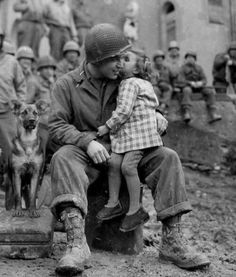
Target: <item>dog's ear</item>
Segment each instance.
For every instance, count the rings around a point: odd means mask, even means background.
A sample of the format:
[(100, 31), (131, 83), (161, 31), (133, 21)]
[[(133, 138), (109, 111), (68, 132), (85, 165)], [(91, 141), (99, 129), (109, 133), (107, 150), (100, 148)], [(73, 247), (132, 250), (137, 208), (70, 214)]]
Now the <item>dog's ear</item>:
[(38, 100), (35, 104), (38, 111), (39, 115), (41, 115), (47, 112), (48, 107), (49, 109), (50, 104), (44, 100), (40, 99), (42, 100)]
[(22, 107), (23, 103), (16, 99), (12, 99), (14, 100), (11, 100), (9, 104), (11, 109), (13, 113), (13, 114), (18, 115), (19, 115), (21, 107)]

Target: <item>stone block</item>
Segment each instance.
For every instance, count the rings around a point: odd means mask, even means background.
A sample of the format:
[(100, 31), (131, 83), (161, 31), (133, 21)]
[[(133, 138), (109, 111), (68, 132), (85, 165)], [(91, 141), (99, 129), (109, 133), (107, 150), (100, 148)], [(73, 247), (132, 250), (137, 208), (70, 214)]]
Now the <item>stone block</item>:
[(53, 216), (48, 208), (41, 208), (40, 211), (41, 216), (39, 218), (19, 217), (12, 217), (12, 211), (7, 211), (4, 209), (0, 209), (0, 256), (11, 258), (24, 259), (33, 259), (37, 258), (48, 257), (52, 250), (54, 221)]

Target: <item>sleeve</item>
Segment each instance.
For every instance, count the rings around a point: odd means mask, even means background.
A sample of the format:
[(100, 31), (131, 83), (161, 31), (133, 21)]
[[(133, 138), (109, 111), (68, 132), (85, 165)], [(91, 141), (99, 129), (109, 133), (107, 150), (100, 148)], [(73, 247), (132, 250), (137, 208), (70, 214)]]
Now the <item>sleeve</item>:
[(18, 62), (16, 61), (15, 60), (14, 67), (14, 81), (13, 79), (14, 86), (16, 93), (17, 97), (19, 100), (24, 102), (26, 99), (27, 90), (26, 85), (25, 79), (21, 68)]
[(68, 83), (71, 80), (60, 79), (56, 83), (52, 91), (51, 113), (49, 117), (49, 134), (52, 141), (59, 145), (71, 144), (77, 146), (81, 148), (86, 152), (88, 145), (91, 141), (96, 139), (96, 132), (89, 132), (85, 131), (81, 132), (71, 123), (73, 120), (73, 116), (72, 112), (73, 110), (70, 93), (70, 89)]
[(134, 105), (138, 95), (139, 88), (137, 84), (132, 80), (130, 79), (127, 80), (122, 82), (119, 88), (119, 92), (117, 100), (117, 105), (116, 110), (112, 113), (112, 117), (106, 122), (106, 125), (113, 131), (115, 131), (120, 128), (120, 126), (128, 120), (133, 110)]

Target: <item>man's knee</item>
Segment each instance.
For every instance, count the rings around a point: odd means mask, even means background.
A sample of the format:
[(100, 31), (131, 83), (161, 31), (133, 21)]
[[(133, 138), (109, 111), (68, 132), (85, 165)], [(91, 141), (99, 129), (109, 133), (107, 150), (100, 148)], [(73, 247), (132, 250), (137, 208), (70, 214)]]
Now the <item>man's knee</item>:
[(190, 96), (192, 92), (192, 88), (189, 86), (187, 86), (183, 88), (182, 91), (183, 96)]

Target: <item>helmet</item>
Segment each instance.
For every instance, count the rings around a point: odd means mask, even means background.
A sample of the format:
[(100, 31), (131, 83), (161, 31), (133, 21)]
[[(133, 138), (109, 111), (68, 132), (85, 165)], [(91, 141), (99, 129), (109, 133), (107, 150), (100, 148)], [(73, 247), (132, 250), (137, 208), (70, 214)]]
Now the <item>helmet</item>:
[(32, 48), (31, 48), (28, 46), (23, 46), (19, 47), (16, 53), (16, 57), (18, 61), (19, 59), (23, 58), (27, 58), (33, 60), (35, 59), (34, 54)]
[(175, 48), (177, 48), (179, 50), (180, 49), (178, 44), (177, 41), (170, 41), (169, 45), (168, 50)]
[(80, 50), (78, 44), (74, 41), (70, 41), (66, 42), (63, 48), (63, 55), (68, 51), (75, 51), (79, 54), (77, 55), (80, 55)]
[(16, 51), (15, 46), (11, 43), (7, 41), (4, 41), (3, 44), (3, 51), (8, 54), (13, 55), (15, 55)]
[(191, 56), (195, 58), (196, 61), (197, 59), (197, 53), (193, 51), (189, 51), (188, 52), (187, 51), (185, 55), (185, 59), (189, 56)]
[(236, 50), (236, 41), (232, 41), (229, 46), (228, 51), (232, 50)]
[(85, 39), (85, 51), (87, 62), (92, 63), (96, 63), (108, 58), (116, 56), (120, 54), (124, 51), (131, 47), (127, 39), (124, 35), (118, 28), (111, 24), (105, 23), (101, 24), (98, 24), (91, 28), (87, 35)]
[(153, 57), (153, 61), (158, 57), (162, 57), (164, 60), (165, 56), (165, 55), (163, 51), (162, 50), (158, 50), (154, 53)]
[(37, 68), (37, 70), (39, 70), (45, 67), (54, 67), (52, 68), (56, 69), (56, 64), (54, 60), (51, 56), (45, 55), (47, 56), (43, 56), (38, 59)]

